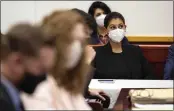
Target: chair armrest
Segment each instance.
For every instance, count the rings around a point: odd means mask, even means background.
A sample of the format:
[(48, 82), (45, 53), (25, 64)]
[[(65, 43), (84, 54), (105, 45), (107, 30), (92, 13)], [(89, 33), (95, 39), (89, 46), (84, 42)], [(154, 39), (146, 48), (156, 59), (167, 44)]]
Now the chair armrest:
[(105, 98), (105, 101), (104, 101), (100, 98), (96, 96), (88, 96), (88, 99), (91, 100), (96, 100), (97, 102), (97, 100), (101, 101), (101, 102), (103, 108), (108, 108), (110, 104), (110, 97), (104, 94), (99, 94)]

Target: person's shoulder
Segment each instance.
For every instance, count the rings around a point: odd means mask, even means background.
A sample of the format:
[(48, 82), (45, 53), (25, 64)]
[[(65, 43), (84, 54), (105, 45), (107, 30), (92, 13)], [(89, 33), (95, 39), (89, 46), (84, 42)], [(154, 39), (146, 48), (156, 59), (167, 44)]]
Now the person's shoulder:
[(132, 44), (128, 45), (123, 45), (123, 50), (127, 52), (128, 53), (130, 53), (134, 55), (135, 56), (139, 56), (143, 54), (141, 48), (140, 47), (136, 45), (130, 45)]
[(33, 95), (37, 97), (38, 96), (43, 96), (41, 95), (45, 96), (49, 94), (46, 93), (48, 93), (50, 89), (48, 80), (47, 79), (45, 80), (40, 83), (39, 83), (34, 92)]
[(171, 48), (169, 49), (174, 51), (174, 45), (173, 43), (170, 47)]
[(174, 44), (173, 44), (169, 47), (168, 52), (168, 56), (169, 58), (173, 58), (174, 56)]
[(125, 45), (129, 45), (130, 44), (126, 36), (125, 36), (122, 41), (122, 44)]
[(1, 92), (0, 97), (0, 103), (2, 103), (0, 107), (0, 111), (2, 110), (3, 111), (15, 111), (15, 109), (9, 96), (4, 85), (0, 82), (0, 94)]
[[(35, 94), (36, 95), (29, 95), (25, 93), (21, 93), (20, 96), (22, 100), (26, 110), (42, 110), (46, 109), (49, 110), (47, 109), (52, 110), (53, 110), (50, 105), (49, 97), (50, 99), (51, 97), (52, 96), (48, 97), (47, 95), (44, 95), (40, 96), (39, 94), (39, 96)], [(44, 93), (46, 92), (41, 92)], [(49, 109), (50, 107), (51, 109)]]
[(15, 111), (15, 109), (12, 104), (11, 104), (5, 99), (1, 97), (0, 100), (1, 106), (0, 107), (0, 111)]
[(106, 45), (96, 45), (98, 46), (94, 46), (93, 49), (97, 52), (103, 51), (105, 49)]
[(1, 98), (5, 99), (9, 99), (10, 97), (8, 93), (7, 94), (7, 89), (4, 84), (0, 82), (0, 91), (1, 93), (0, 98), (3, 99)]
[[(5, 87), (0, 81), (0, 92), (3, 92), (1, 93), (5, 92)], [(1, 97), (1, 96), (0, 95), (0, 97)]]
[(128, 49), (131, 51), (131, 50), (140, 51), (140, 47), (136, 45), (132, 45), (131, 44), (127, 45), (123, 45), (123, 48)]

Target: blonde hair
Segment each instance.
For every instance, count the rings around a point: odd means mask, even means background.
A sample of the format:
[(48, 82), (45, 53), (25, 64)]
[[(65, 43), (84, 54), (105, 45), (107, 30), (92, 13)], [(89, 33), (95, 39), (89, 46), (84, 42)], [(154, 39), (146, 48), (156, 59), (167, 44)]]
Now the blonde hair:
[[(55, 62), (52, 69), (50, 74), (54, 77), (58, 85), (65, 88), (65, 89), (74, 94), (81, 93), (83, 93), (86, 81), (85, 80), (87, 74), (88, 68), (86, 64), (85, 63), (85, 54), (84, 50), (80, 61), (79, 62), (73, 69), (68, 69), (65, 67), (66, 61), (66, 57), (69, 56), (67, 51), (67, 47), (73, 42), (72, 31), (76, 24), (77, 25), (79, 23), (83, 24), (85, 27), (85, 23), (82, 17), (77, 13), (69, 10), (67, 11), (63, 10), (65, 11), (57, 11), (53, 12), (50, 16), (46, 16), (43, 21), (42, 26), (45, 31), (46, 35), (55, 38), (56, 43), (56, 47)], [(83, 50), (85, 46), (85, 43), (83, 43)]]

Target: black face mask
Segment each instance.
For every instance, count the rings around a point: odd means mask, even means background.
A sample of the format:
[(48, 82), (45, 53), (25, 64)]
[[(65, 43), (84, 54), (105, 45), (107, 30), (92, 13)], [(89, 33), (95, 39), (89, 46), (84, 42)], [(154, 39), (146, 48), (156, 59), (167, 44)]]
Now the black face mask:
[(25, 75), (24, 79), (22, 80), (19, 86), (19, 90), (29, 94), (32, 94), (35, 90), (35, 89), (39, 83), (45, 80), (46, 80), (46, 74), (42, 74), (39, 76), (32, 76), (34, 75), (28, 72), (26, 72)]

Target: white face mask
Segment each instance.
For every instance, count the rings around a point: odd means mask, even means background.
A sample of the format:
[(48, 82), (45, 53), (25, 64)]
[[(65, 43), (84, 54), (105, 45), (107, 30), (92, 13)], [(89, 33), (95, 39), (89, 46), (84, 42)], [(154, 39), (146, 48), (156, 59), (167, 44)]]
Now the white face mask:
[(73, 42), (71, 45), (71, 47), (70, 45), (68, 50), (70, 50), (68, 52), (67, 59), (66, 63), (67, 61), (66, 67), (69, 69), (74, 68), (78, 63), (81, 57), (82, 53), (82, 47), (81, 42), (77, 40), (78, 41)]
[(104, 20), (106, 16), (107, 15), (103, 14), (101, 15), (97, 17), (96, 16), (96, 21), (98, 25), (98, 26), (103, 27), (104, 27)]
[(108, 36), (109, 36), (110, 39), (114, 42), (121, 42), (125, 35), (125, 30), (124, 29), (120, 29), (116, 28), (118, 29), (112, 30), (110, 31)]

